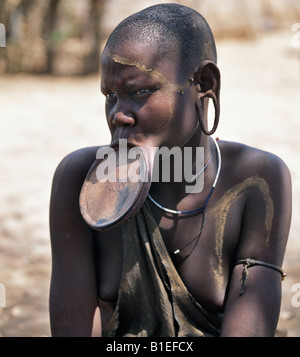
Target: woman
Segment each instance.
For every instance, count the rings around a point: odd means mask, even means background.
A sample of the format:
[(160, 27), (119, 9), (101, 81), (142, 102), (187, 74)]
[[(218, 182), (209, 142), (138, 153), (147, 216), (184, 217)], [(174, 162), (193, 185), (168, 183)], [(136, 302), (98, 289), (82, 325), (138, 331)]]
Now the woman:
[[(163, 4), (148, 8), (122, 21), (109, 37), (101, 58), (101, 89), (106, 98), (106, 116), (111, 135), (111, 144), (115, 145), (122, 139), (134, 145), (146, 148), (192, 148), (194, 168), (196, 165), (196, 148), (204, 147), (205, 168), (197, 174), (204, 176), (203, 191), (191, 193), (186, 190), (188, 183), (183, 177), (180, 185), (171, 174), (169, 182), (153, 182), (147, 200), (139, 212), (122, 227), (105, 232), (96, 231), (89, 227), (81, 216), (78, 201), (82, 186), (88, 171), (96, 157), (97, 148), (85, 148), (70, 154), (61, 162), (54, 176), (50, 212), (50, 221), (53, 263), (50, 299), (51, 328), (54, 336), (274, 336), (278, 320), (281, 297), (282, 264), (288, 235), (291, 215), (291, 191), (290, 174), (285, 164), (275, 155), (237, 143), (216, 140), (212, 138), (218, 126), (220, 110), (220, 79), (214, 38), (208, 25), (202, 16), (194, 10), (175, 4)], [(215, 109), (215, 119), (212, 129), (208, 128), (208, 104), (211, 99)], [(182, 155), (183, 167), (186, 159)]]

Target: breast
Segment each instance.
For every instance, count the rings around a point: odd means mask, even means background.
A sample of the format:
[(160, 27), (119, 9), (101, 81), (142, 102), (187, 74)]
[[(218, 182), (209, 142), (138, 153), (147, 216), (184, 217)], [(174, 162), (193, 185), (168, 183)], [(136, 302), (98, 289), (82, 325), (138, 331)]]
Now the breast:
[[(227, 287), (229, 279), (229, 267), (221, 261), (219, 259), (215, 254), (212, 254), (213, 248), (204, 242), (199, 242), (197, 246), (193, 251), (191, 255), (185, 254), (178, 255), (176, 256), (172, 255), (172, 259), (175, 267), (183, 283), (188, 291), (197, 302), (207, 310), (213, 313), (223, 312), (223, 310)], [(205, 237), (206, 242), (209, 238)]]
[[(191, 230), (191, 226), (199, 227), (199, 222), (189, 222), (186, 220), (177, 225), (177, 229), (174, 235), (163, 234), (165, 242), (174, 265), (181, 279), (189, 292), (197, 302), (210, 312), (223, 312), (225, 301), (227, 288), (230, 278), (230, 273), (236, 245), (237, 239), (233, 239), (233, 234), (229, 235), (226, 229), (220, 243), (215, 232), (215, 224), (211, 217), (207, 217), (204, 231), (202, 233), (200, 239), (195, 241), (190, 245), (185, 248), (176, 256), (174, 253), (178, 247), (185, 247), (185, 244), (193, 239), (198, 234)], [(184, 227), (187, 223), (188, 227)]]
[(97, 257), (96, 261), (97, 261), (98, 296), (101, 301), (115, 303), (117, 300), (119, 286), (122, 274), (123, 257), (122, 256), (122, 239), (120, 230), (116, 230), (103, 233), (104, 232), (97, 232), (96, 237)]

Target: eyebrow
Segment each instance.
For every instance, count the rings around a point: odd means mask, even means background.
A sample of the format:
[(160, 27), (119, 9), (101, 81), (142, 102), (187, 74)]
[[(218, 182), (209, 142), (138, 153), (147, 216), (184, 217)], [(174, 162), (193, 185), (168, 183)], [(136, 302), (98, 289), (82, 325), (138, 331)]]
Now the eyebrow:
[(183, 94), (187, 86), (189, 86), (190, 80), (183, 86), (173, 85), (175, 84), (170, 84), (166, 77), (160, 72), (155, 69), (151, 68), (148, 68), (144, 65), (136, 61), (125, 58), (118, 55), (114, 55), (110, 53), (107, 55), (116, 63), (124, 65), (136, 67), (138, 69), (142, 72), (150, 76), (154, 79), (158, 80), (164, 85), (169, 87), (171, 91), (177, 92)]
[[(126, 80), (122, 81), (122, 85), (125, 89), (131, 91), (131, 90), (135, 90), (138, 88), (145, 87), (149, 88), (148, 87), (154, 88), (152, 87), (158, 88), (160, 87), (160, 83), (158, 83), (151, 78), (150, 81), (146, 81), (146, 84), (144, 79), (142, 82), (140, 79), (134, 78), (126, 79)], [(107, 92), (109, 89), (110, 85), (101, 81), (101, 87), (100, 85), (101, 92)]]

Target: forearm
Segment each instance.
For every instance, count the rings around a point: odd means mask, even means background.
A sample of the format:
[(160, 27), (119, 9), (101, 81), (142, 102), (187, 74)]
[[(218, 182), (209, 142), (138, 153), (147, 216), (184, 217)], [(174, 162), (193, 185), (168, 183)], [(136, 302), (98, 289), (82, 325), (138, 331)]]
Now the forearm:
[[(101, 329), (100, 314), (96, 297), (94, 298), (90, 295), (85, 297), (81, 294), (75, 291), (72, 294), (72, 289), (66, 285), (60, 289), (57, 285), (55, 287), (51, 283), (49, 304), (50, 310), (50, 317), (51, 333), (53, 337), (90, 337), (94, 335), (99, 336)], [(83, 289), (82, 291), (87, 291)]]

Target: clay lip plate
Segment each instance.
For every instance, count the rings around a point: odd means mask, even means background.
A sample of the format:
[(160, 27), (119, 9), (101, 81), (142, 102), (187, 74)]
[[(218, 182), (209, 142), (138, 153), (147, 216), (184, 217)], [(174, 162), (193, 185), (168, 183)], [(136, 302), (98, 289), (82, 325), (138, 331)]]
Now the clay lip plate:
[[(143, 204), (147, 197), (151, 185), (149, 159), (144, 155), (145, 151), (136, 147), (140, 154), (136, 160), (128, 160), (127, 167), (122, 166), (118, 166), (118, 147), (114, 147), (117, 158), (115, 172), (117, 178), (116, 182), (111, 182), (107, 180), (107, 175), (104, 179), (100, 179), (97, 175), (97, 169), (103, 169), (102, 165), (107, 165), (106, 159), (96, 159), (92, 165), (87, 175), (82, 187), (79, 200), (80, 210), (84, 219), (89, 226), (96, 230), (103, 231), (117, 228), (123, 225), (132, 217), (136, 214)], [(135, 167), (139, 169), (139, 181), (134, 178), (130, 177), (130, 171), (136, 173)], [(125, 175), (127, 175), (126, 182), (120, 182)], [(131, 165), (135, 165), (133, 170), (130, 170)], [(113, 147), (107, 147), (107, 150), (111, 150)]]

